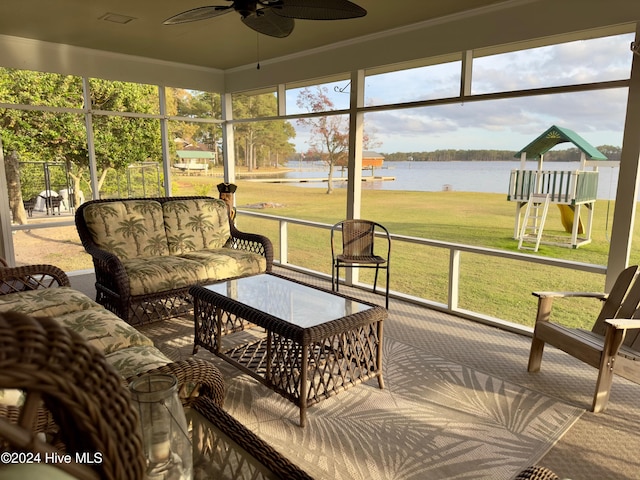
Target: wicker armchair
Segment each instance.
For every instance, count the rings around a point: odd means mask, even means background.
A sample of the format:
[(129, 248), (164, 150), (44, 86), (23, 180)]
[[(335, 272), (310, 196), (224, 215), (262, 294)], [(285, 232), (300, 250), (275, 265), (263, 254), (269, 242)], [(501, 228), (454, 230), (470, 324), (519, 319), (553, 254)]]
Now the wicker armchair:
[(67, 287), (71, 285), (68, 277), (64, 271), (59, 268), (52, 265), (29, 265), (17, 267), (8, 267), (6, 260), (0, 257), (0, 295), (15, 293), (23, 291), (64, 286)]
[[(57, 467), (78, 478), (129, 479), (142, 479), (146, 470), (141, 437), (137, 430), (138, 416), (130, 401), (129, 393), (120, 376), (106, 361), (104, 355), (85, 341), (80, 335), (62, 326), (53, 319), (29, 317), (15, 312), (0, 314), (0, 387), (7, 389), (18, 389), (24, 392), (25, 398), (22, 408), (0, 405), (0, 450), (40, 453), (42, 460), (47, 453), (62, 452), (72, 455), (72, 463), (56, 463)], [(77, 462), (76, 453), (86, 457), (79, 457)]]
[[(184, 406), (190, 406), (195, 398), (204, 395), (209, 397), (221, 407), (224, 401), (224, 382), (219, 371), (209, 363), (203, 360), (194, 358), (189, 358), (184, 360), (173, 362), (158, 368), (144, 372), (126, 379), (129, 384), (135, 377), (146, 373), (160, 373), (171, 374), (177, 377), (180, 388), (179, 395)], [(6, 261), (0, 257), (0, 300), (3, 295), (31, 290), (70, 286), (69, 278), (61, 269), (52, 265), (30, 265), (18, 267), (8, 267)]]

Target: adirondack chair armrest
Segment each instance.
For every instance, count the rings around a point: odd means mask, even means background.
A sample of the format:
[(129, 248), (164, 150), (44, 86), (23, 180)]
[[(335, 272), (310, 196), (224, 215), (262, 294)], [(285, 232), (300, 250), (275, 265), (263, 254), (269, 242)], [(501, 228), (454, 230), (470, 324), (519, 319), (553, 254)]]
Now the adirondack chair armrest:
[(536, 324), (539, 322), (549, 322), (551, 317), (551, 313), (554, 300), (558, 298), (592, 298), (603, 301), (609, 296), (605, 293), (599, 292), (553, 292), (549, 291), (547, 292), (532, 292), (532, 295), (538, 298), (538, 304), (536, 318)]
[(616, 329), (628, 330), (629, 329), (640, 329), (640, 319), (608, 319), (604, 321), (609, 325)]
[[(626, 319), (609, 319), (605, 320), (606, 325), (606, 329), (602, 354), (601, 365), (601, 372), (600, 376), (602, 376), (602, 366), (612, 364), (612, 359), (615, 359), (618, 355), (625, 339), (627, 330), (634, 329), (640, 329), (640, 319)], [(629, 377), (629, 371), (625, 368), (626, 372), (617, 371), (618, 374), (637, 383), (640, 379), (637, 372)], [(594, 399), (594, 411), (597, 411), (596, 408), (597, 399)], [(624, 356), (628, 358), (628, 350)], [(632, 355), (637, 359), (637, 353)], [(608, 377), (606, 383), (609, 383), (608, 389), (610, 387)], [(610, 376), (608, 371), (605, 376)], [(609, 370), (613, 371), (613, 367)]]
[(606, 300), (608, 294), (601, 292), (532, 292), (532, 295), (538, 298), (571, 298), (575, 297), (586, 298), (595, 298), (599, 300)]

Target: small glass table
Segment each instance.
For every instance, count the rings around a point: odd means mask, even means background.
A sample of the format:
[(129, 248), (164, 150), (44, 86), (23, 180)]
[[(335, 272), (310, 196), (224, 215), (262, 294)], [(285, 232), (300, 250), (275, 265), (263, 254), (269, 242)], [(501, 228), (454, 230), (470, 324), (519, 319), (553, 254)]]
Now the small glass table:
[(309, 480), (313, 478), (293, 464), (227, 413), (207, 397), (199, 397), (185, 411), (193, 447), (193, 480), (245, 480), (276, 479)]
[[(194, 299), (194, 316), (195, 320), (194, 353), (202, 346), (234, 366), (255, 378), (300, 408), (300, 427), (305, 425), (307, 407), (372, 378), (377, 378), (380, 389), (384, 387), (382, 372), (382, 346), (383, 322), (388, 316), (385, 308), (268, 273), (229, 280), (210, 285), (193, 287), (189, 290)], [(226, 336), (256, 326), (262, 327), (264, 332), (257, 340), (230, 347), (222, 345)]]

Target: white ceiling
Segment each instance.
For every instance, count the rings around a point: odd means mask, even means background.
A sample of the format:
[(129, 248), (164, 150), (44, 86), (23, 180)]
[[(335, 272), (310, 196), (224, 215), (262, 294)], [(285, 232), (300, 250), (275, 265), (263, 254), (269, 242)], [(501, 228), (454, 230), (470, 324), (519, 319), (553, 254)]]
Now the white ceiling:
[[(466, 12), (502, 3), (513, 4), (514, 0), (386, 0), (353, 0), (369, 12), (365, 17), (350, 20), (328, 21), (296, 20), (296, 27), (289, 37), (280, 39), (259, 35), (242, 23), (238, 14), (233, 12), (211, 19), (182, 25), (166, 26), (162, 24), (165, 19), (182, 11), (206, 5), (229, 5), (230, 1), (222, 0), (1, 0), (0, 5), (0, 34), (80, 47), (225, 70), (266, 60), (295, 54), (299, 52), (382, 32), (425, 21)], [(108, 13), (134, 17), (129, 23), (119, 24), (99, 19)]]

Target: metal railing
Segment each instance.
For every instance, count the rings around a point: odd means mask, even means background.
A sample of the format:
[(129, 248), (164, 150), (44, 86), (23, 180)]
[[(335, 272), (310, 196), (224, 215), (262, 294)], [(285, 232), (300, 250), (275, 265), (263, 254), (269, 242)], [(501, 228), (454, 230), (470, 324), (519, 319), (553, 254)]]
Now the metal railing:
[[(606, 266), (584, 263), (488, 248), (427, 239), (423, 238), (395, 234), (391, 234), (392, 241), (429, 247), (434, 247), (448, 252), (448, 278), (447, 299), (446, 303), (438, 302), (431, 299), (421, 298), (402, 292), (391, 290), (390, 297), (405, 300), (429, 308), (450, 313), (521, 334), (530, 335), (533, 329), (509, 321), (465, 309), (459, 307), (460, 290), (461, 254), (465, 252), (488, 257), (507, 259), (525, 263), (542, 265), (604, 275), (606, 274)], [(242, 216), (247, 216), (270, 222), (277, 222), (279, 234), (275, 256), (277, 260), (273, 261), (279, 266), (324, 278), (329, 278), (327, 274), (289, 263), (289, 225), (297, 225), (325, 230), (330, 230), (332, 225), (328, 224), (243, 210), (238, 210), (237, 215)], [(355, 287), (370, 288), (372, 286), (354, 282)]]

